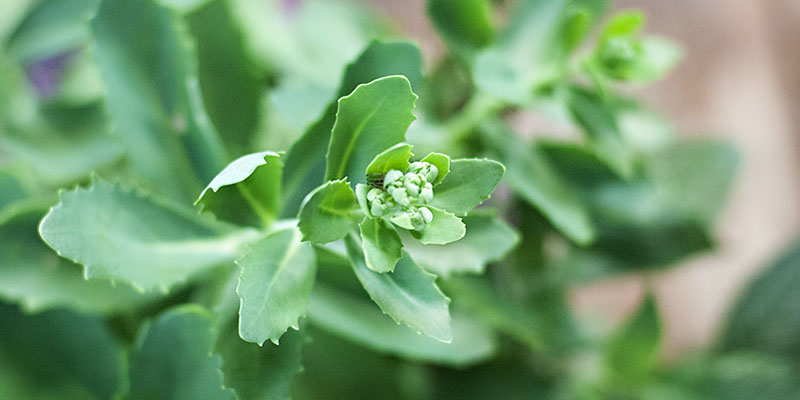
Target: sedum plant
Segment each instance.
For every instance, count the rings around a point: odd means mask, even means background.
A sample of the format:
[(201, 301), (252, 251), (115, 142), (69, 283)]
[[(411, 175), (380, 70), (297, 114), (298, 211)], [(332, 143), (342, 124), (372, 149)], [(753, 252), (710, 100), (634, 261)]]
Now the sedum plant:
[[(568, 291), (581, 283), (626, 273), (650, 274), (714, 246), (712, 229), (739, 163), (734, 148), (721, 141), (680, 139), (662, 116), (620, 89), (659, 80), (680, 60), (680, 47), (642, 32), (644, 15), (628, 11), (611, 14), (605, 0), (427, 0), (427, 15), (447, 49), (441, 59), (424, 67), (420, 50), (362, 4), (322, 0), (24, 0), (0, 4), (0, 325), (0, 398), (19, 399), (543, 398), (560, 399), (641, 398), (794, 398), (798, 392), (793, 277), (799, 269), (795, 250), (750, 286), (734, 310), (717, 346), (691, 357), (665, 364), (660, 357), (663, 329), (657, 297), (649, 293), (627, 322), (606, 331), (576, 316), (567, 304)], [(549, 121), (544, 127), (530, 128), (513, 122), (529, 112)], [(570, 135), (548, 135), (551, 128)]]

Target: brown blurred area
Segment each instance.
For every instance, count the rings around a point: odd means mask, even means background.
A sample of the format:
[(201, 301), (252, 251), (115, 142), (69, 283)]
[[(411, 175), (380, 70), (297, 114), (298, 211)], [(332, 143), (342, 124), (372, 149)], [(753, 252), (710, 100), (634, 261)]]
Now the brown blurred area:
[[(711, 344), (740, 290), (763, 267), (800, 235), (800, 142), (795, 133), (800, 129), (800, 0), (618, 0), (614, 9), (641, 9), (648, 17), (647, 31), (671, 38), (684, 46), (686, 55), (683, 63), (665, 80), (634, 93), (656, 109), (662, 111), (685, 137), (719, 137), (731, 140), (741, 152), (741, 163), (737, 183), (716, 228), (717, 249), (690, 259), (675, 268), (647, 276), (639, 275), (605, 280), (575, 289), (571, 295), (572, 304), (586, 318), (600, 321), (607, 329), (620, 321), (635, 308), (649, 284), (657, 297), (666, 328), (665, 356), (671, 358)], [(442, 49), (425, 15), (425, 0), (361, 0), (373, 5), (397, 23), (402, 32), (420, 42), (429, 66)]]

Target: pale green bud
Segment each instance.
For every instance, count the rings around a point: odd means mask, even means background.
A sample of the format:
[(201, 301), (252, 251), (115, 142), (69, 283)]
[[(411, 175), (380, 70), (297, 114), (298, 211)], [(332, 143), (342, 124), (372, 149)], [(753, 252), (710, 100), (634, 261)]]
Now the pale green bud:
[(407, 192), (404, 187), (390, 187), (387, 191), (388, 194), (391, 195), (395, 202), (403, 206), (409, 206), (411, 201), (409, 197)]
[(367, 200), (369, 201), (373, 201), (377, 198), (383, 193), (385, 193), (383, 191), (377, 188), (372, 188), (367, 194)]
[(419, 196), (420, 201), (425, 204), (430, 203), (433, 199), (433, 188), (431, 184), (427, 182), (426, 182), (422, 189), (421, 190)]
[(383, 183), (384, 187), (391, 185), (393, 183), (399, 179), (403, 176), (403, 172), (396, 170), (390, 170), (385, 174)]
[(429, 170), (426, 175), (426, 179), (428, 182), (432, 182), (437, 178), (439, 173), (438, 169), (435, 165), (431, 164), (429, 164)]
[(429, 224), (433, 219), (433, 215), (431, 211), (426, 207), (419, 207), (419, 212), (424, 220), (425, 224)]

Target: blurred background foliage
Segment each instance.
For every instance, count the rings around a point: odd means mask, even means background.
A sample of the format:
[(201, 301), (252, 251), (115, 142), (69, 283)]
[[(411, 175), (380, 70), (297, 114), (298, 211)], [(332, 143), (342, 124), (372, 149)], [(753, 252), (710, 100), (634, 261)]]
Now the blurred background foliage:
[[(605, 0), (428, 0), (426, 14), (446, 49), (433, 61), (401, 35), (391, 16), (378, 14), (368, 4), (329, 0), (21, 0), (0, 4), (0, 315), (0, 398), (110, 398), (116, 395), (143, 396), (134, 384), (152, 380), (141, 359), (172, 366), (171, 374), (204, 374), (168, 358), (181, 354), (128, 354), (143, 339), (165, 347), (163, 334), (182, 325), (196, 327), (199, 344), (214, 341), (225, 366), (259, 367), (232, 384), (239, 398), (325, 398), (800, 399), (800, 254), (794, 245), (744, 289), (713, 346), (675, 360), (663, 358), (664, 322), (657, 297), (649, 292), (622, 325), (606, 330), (576, 315), (567, 300), (570, 288), (603, 278), (670, 268), (696, 254), (715, 250), (714, 227), (742, 162), (735, 147), (722, 139), (683, 139), (669, 121), (631, 93), (666, 76), (684, 54), (679, 44), (646, 33), (646, 16), (638, 11), (612, 12)], [(253, 151), (286, 151), (287, 216), (293, 216), (302, 197), (322, 179), (326, 141), (335, 116), (335, 101), (360, 83), (401, 70), (420, 97), (409, 140), (421, 154), (435, 150), (457, 156), (485, 156), (500, 160), (508, 167), (500, 190), (480, 212), (467, 218), (468, 237), (438, 250), (408, 249), (416, 261), (440, 276), (437, 282), (452, 300), (454, 325), (469, 333), (454, 351), (423, 347), (391, 325), (341, 267), (349, 263), (337, 253), (317, 248), (318, 281), (303, 329), (262, 348), (241, 342), (230, 324), (230, 273), (217, 269), (168, 293), (139, 294), (127, 285), (83, 279), (80, 266), (57, 256), (37, 235), (37, 224), (62, 189), (87, 184), (97, 176), (190, 206), (207, 182), (232, 159)], [(181, 319), (181, 308), (143, 336), (138, 327), (169, 306), (196, 302), (214, 310), (219, 337), (202, 337), (205, 321)], [(533, 128), (514, 122), (524, 112), (547, 122)], [(260, 382), (259, 371), (279, 377), (279, 389)]]

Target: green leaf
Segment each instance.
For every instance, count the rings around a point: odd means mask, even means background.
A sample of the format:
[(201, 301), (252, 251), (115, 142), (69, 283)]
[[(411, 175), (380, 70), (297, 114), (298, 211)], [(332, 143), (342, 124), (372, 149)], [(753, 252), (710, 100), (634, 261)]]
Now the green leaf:
[(56, 186), (74, 182), (85, 177), (93, 170), (99, 170), (119, 160), (123, 154), (123, 149), (118, 140), (110, 135), (105, 116), (105, 112), (99, 103), (92, 103), (88, 105), (78, 107), (59, 105), (50, 105), (39, 110), (33, 122), (10, 132), (4, 138), (0, 147), (13, 158), (29, 166), (35, 174), (38, 181), (50, 185)]
[(656, 185), (669, 195), (674, 204), (688, 214), (710, 227), (723, 207), (733, 184), (739, 162), (738, 151), (728, 142), (708, 140), (706, 141), (687, 141), (674, 144), (655, 153), (647, 162), (647, 168), (650, 176)]
[(159, 191), (183, 200), (193, 198), (200, 189), (202, 182), (209, 182), (227, 161), (223, 145), (204, 111), (196, 74), (195, 55), (186, 36), (186, 30), (175, 12), (150, 0), (104, 0), (92, 24), (94, 40), (94, 54), (107, 88), (106, 99), (110, 116), (126, 149), (134, 171), (143, 177)]
[(388, 225), (383, 219), (366, 217), (359, 226), (365, 262), (366, 266), (371, 270), (380, 273), (393, 271), (397, 262), (402, 258), (402, 252), (403, 244), (396, 230)]
[[(349, 94), (359, 85), (370, 82), (381, 77), (392, 75), (402, 75), (408, 78), (413, 91), (418, 90), (422, 82), (422, 61), (419, 49), (414, 43), (395, 41), (373, 41), (369, 45), (354, 62), (347, 66), (336, 97), (316, 123), (307, 129), (302, 138), (293, 145), (286, 158), (284, 179), (285, 211), (284, 216), (295, 215), (304, 196), (315, 187), (324, 181), (326, 165), (326, 155), (336, 117), (337, 107), (336, 99)], [(382, 151), (388, 146), (378, 150)]]
[(463, 51), (473, 51), (490, 44), (493, 39), (493, 29), (491, 21), (491, 6), (489, 1), (485, 0), (428, 0), (427, 5), (427, 11), (439, 35), (454, 48)]
[(588, 207), (584, 204), (577, 191), (564, 180), (537, 148), (529, 145), (520, 145), (519, 140), (504, 130), (491, 126), (484, 129), (484, 133), (498, 153), (506, 156), (502, 161), (508, 166), (506, 180), (516, 193), (538, 210), (560, 231), (566, 236), (577, 243), (586, 244), (594, 240), (595, 233)]
[(405, 324), (413, 330), (429, 336), (434, 339), (447, 343), (452, 340), (452, 330), (450, 325), (449, 300), (439, 289), (434, 282), (435, 276), (428, 273), (418, 266), (407, 256), (402, 258), (395, 267), (394, 273), (378, 273), (371, 270), (366, 266), (361, 246), (356, 238), (351, 235), (345, 238), (345, 246), (353, 269), (360, 282), (375, 303), (398, 324)]
[(466, 215), (470, 210), (489, 198), (495, 187), (500, 181), (505, 171), (505, 167), (498, 162), (486, 159), (457, 159), (450, 162), (450, 172), (447, 176), (434, 190), (434, 198), (430, 205), (458, 215)]
[(440, 153), (430, 153), (420, 160), (429, 163), (437, 167), (438, 171), (437, 177), (431, 183), (434, 185), (438, 185), (442, 181), (443, 181), (450, 171), (450, 164), (451, 160), (447, 155)]
[(574, 87), (570, 90), (566, 100), (570, 112), (577, 125), (581, 127), (588, 139), (590, 146), (595, 154), (614, 171), (620, 175), (627, 178), (632, 177), (634, 164), (634, 156), (631, 150), (622, 139), (615, 110), (607, 101), (597, 94), (581, 88)]
[(3, 322), (0, 326), (0, 399), (46, 399), (75, 400), (116, 398), (124, 383), (122, 366), (124, 362), (123, 348), (102, 319), (61, 310), (50, 311), (35, 315), (25, 315), (14, 306), (0, 303), (0, 318)]
[(0, 244), (0, 298), (19, 302), (24, 311), (33, 313), (55, 308), (66, 308), (83, 312), (106, 314), (130, 310), (154, 300), (154, 296), (142, 295), (130, 287), (121, 283), (114, 285), (107, 281), (87, 280), (83, 277), (81, 267), (58, 256), (43, 243), (37, 232), (37, 227), (45, 208), (36, 207), (30, 210), (21, 212), (0, 224), (0, 234), (4, 239)]
[(299, 329), (298, 321), (300, 316), (304, 314), (313, 285), (316, 269), (314, 253), (309, 244), (301, 242), (300, 232), (293, 228), (278, 231), (255, 243), (247, 253), (235, 263), (241, 268), (237, 292), (241, 300), (239, 327), (239, 334), (244, 340), (262, 345), (267, 339), (277, 344), (279, 339), (289, 327)]
[(313, 324), (331, 333), (381, 353), (394, 355), (411, 360), (458, 367), (466, 367), (486, 359), (492, 355), (496, 349), (495, 339), (489, 330), (478, 321), (456, 314), (453, 319), (453, 339), (451, 343), (444, 343), (418, 334), (405, 326), (399, 325), (386, 318), (375, 305), (350, 295), (323, 287), (317, 287), (313, 293), (309, 307), (309, 317)]
[(377, 154), (366, 168), (366, 176), (383, 174), (391, 170), (397, 170), (404, 172), (407, 170), (410, 164), (409, 160), (413, 155), (412, 151), (412, 146), (406, 143), (399, 143)]
[(210, 210), (220, 219), (242, 225), (252, 224), (256, 221), (260, 221), (263, 226), (268, 226), (276, 216), (279, 208), (282, 170), (283, 166), (280, 159), (280, 155), (272, 152), (262, 152), (245, 155), (227, 165), (206, 187), (195, 202), (203, 205), (203, 210)]
[(601, 37), (602, 40), (615, 36), (626, 36), (635, 34), (641, 30), (645, 22), (645, 17), (643, 13), (639, 11), (624, 11), (618, 13), (612, 17), (603, 30)]
[(464, 237), (466, 231), (466, 227), (460, 218), (451, 213), (432, 207), (428, 207), (432, 213), (434, 219), (421, 231), (412, 231), (412, 235), (423, 244), (442, 245), (457, 241)]
[(298, 215), (299, 221), (297, 225), (303, 235), (303, 240), (314, 244), (331, 242), (345, 237), (355, 223), (359, 222), (354, 211), (359, 210), (354, 193), (346, 179), (330, 181), (318, 187), (308, 194), (302, 204)]
[(220, 370), (221, 359), (219, 355), (212, 355), (216, 334), (210, 313), (200, 306), (190, 304), (172, 308), (161, 314), (141, 331), (130, 359), (130, 392), (127, 398), (155, 400), (160, 399), (184, 400), (197, 399), (233, 399), (233, 393), (228, 389), (222, 389), (223, 376)]
[(217, 341), (217, 350), (222, 358), (221, 368), (224, 375), (224, 384), (233, 390), (238, 400), (261, 400), (284, 399), (290, 398), (289, 385), (292, 378), (302, 370), (301, 359), (301, 353), (306, 337), (301, 331), (288, 331), (282, 336), (280, 347), (269, 343), (263, 346), (257, 346), (241, 340), (235, 324), (229, 324), (227, 329), (222, 330)]
[(28, 195), (29, 191), (19, 176), (20, 172), (8, 167), (0, 168), (0, 211), (4, 209), (8, 206), (14, 203), (25, 199)]
[(569, 53), (576, 45), (576, 35), (566, 33), (574, 29), (565, 29), (574, 23), (576, 11), (583, 15), (581, 25), (590, 27), (605, 7), (604, 1), (586, 0), (526, 0), (520, 2), (516, 9), (511, 12), (512, 19), (508, 27), (498, 38), (495, 44), (486, 48), (476, 56), (473, 78), (477, 87), (481, 90), (497, 98), (513, 104), (529, 104), (533, 98), (536, 89), (562, 78), (567, 73), (567, 60)]
[[(669, 265), (692, 253), (710, 248), (712, 244), (708, 225), (692, 215), (682, 204), (682, 200), (690, 200), (692, 196), (683, 196), (679, 193), (672, 193), (669, 187), (640, 174), (629, 180), (621, 179), (587, 149), (575, 145), (542, 142), (539, 147), (559, 173), (563, 180), (574, 184), (591, 213), (597, 236), (591, 251), (600, 251), (582, 259), (575, 267), (576, 271), (584, 271), (600, 264), (596, 261), (601, 260), (614, 271), (622, 272), (637, 268)], [(679, 165), (663, 165), (671, 170), (692, 172)], [(713, 177), (706, 185), (713, 188), (716, 184)], [(694, 179), (686, 175), (687, 183)]]
[(722, 333), (720, 349), (724, 351), (752, 350), (790, 358), (796, 362), (800, 360), (800, 319), (796, 318), (796, 311), (800, 305), (800, 295), (797, 290), (797, 283), (800, 278), (800, 244), (795, 243), (771, 265), (754, 279), (742, 293), (731, 310), (727, 323)]
[(761, 353), (742, 352), (720, 355), (710, 355), (694, 357), (671, 368), (667, 373), (667, 378), (673, 389), (665, 392), (662, 397), (657, 397), (646, 391), (641, 398), (671, 400), (676, 399), (716, 399), (745, 400), (754, 399), (773, 400), (792, 399), (800, 397), (800, 383), (795, 365), (780, 357), (769, 356)]
[(557, 310), (558, 320), (554, 322), (552, 317), (545, 315), (550, 310), (538, 304), (534, 307), (524, 307), (517, 302), (508, 299), (486, 279), (462, 276), (449, 278), (442, 283), (448, 292), (452, 294), (457, 304), (472, 315), (487, 323), (493, 328), (508, 335), (533, 350), (542, 350), (546, 348), (557, 348), (569, 335), (564, 332), (564, 310)]
[(615, 382), (629, 384), (639, 382), (646, 377), (658, 360), (661, 341), (661, 324), (655, 299), (649, 294), (642, 304), (639, 310), (619, 327), (608, 342), (605, 356), (608, 364), (613, 371)]
[(8, 40), (8, 53), (20, 61), (28, 63), (44, 59), (85, 45), (89, 40), (89, 22), (96, 12), (99, 0), (48, 0), (36, 3), (27, 13), (24, 19)]
[(403, 76), (387, 76), (359, 86), (349, 95), (339, 99), (336, 120), (332, 132), (327, 154), (326, 179), (337, 179), (348, 177), (355, 183), (365, 183), (364, 171), (375, 155), (388, 148), (405, 140), (405, 133), (409, 125), (417, 118), (412, 114), (417, 97), (413, 92), (407, 78)]
[(458, 241), (443, 246), (437, 245), (425, 245), (409, 237), (404, 237), (404, 248), (414, 261), (428, 270), (442, 277), (447, 277), (452, 274), (467, 273), (479, 274), (483, 272), (487, 263), (499, 260), (518, 243), (519, 237), (516, 231), (506, 223), (490, 215), (470, 215), (463, 218), (463, 222), (466, 226), (466, 235)]
[(194, 212), (152, 199), (98, 179), (88, 190), (79, 188), (61, 194), (61, 202), (50, 210), (41, 222), (40, 231), (42, 238), (62, 256), (84, 265), (87, 279), (107, 279), (127, 283), (142, 291), (158, 288), (164, 291), (174, 285), (185, 281), (195, 274), (219, 264), (234, 261), (241, 245), (253, 239), (255, 232), (248, 230), (235, 230), (230, 226), (199, 217)]
[[(230, 150), (239, 150), (249, 144), (259, 126), (262, 95), (265, 89), (263, 81), (252, 67), (241, 30), (232, 12), (232, 2), (228, 0), (211, 0), (188, 15), (186, 19), (196, 43), (198, 62), (198, 76), (204, 104), (211, 121)], [(196, 2), (205, 0), (192, 0)]]

